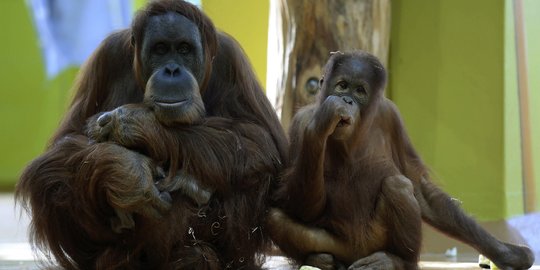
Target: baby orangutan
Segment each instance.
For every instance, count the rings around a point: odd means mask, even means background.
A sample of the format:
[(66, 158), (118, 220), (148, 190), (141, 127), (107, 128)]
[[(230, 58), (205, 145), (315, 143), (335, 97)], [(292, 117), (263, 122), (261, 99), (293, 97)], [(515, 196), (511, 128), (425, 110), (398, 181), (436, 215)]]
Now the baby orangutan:
[(324, 75), (320, 82), (321, 91), (318, 102), (301, 109), (294, 117), (290, 130), (291, 149), (291, 166), (284, 176), (275, 198), (279, 208), (273, 208), (270, 213), (268, 225), (273, 239), (284, 253), (300, 262), (326, 269), (331, 269), (347, 267), (351, 269), (417, 269), (421, 244), (421, 224), (423, 220), (444, 233), (470, 245), (489, 258), (501, 269), (527, 269), (534, 263), (534, 256), (529, 248), (500, 242), (483, 229), (460, 209), (459, 205), (430, 181), (428, 170), (411, 144), (398, 111), (394, 104), (383, 96), (386, 79), (385, 69), (376, 57), (364, 52), (338, 53), (332, 55), (325, 68)]

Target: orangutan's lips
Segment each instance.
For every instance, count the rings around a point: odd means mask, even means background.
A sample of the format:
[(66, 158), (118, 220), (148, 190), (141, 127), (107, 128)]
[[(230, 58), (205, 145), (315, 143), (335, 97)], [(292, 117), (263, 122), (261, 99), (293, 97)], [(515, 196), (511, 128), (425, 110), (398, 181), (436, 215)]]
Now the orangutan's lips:
[(173, 107), (180, 106), (188, 102), (191, 99), (184, 99), (180, 100), (176, 100), (172, 101), (166, 100), (156, 100), (154, 101), (156, 105), (163, 107)]
[(351, 125), (351, 118), (348, 116), (342, 116), (342, 117), (338, 124), (337, 123), (337, 127), (347, 126)]

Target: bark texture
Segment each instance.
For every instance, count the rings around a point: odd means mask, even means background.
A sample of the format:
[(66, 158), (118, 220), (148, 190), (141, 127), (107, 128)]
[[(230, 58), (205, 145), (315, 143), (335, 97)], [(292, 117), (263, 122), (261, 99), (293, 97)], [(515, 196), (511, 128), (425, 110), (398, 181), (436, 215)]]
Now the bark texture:
[(269, 38), (268, 57), (267, 93), (279, 115), (283, 126), (288, 129), (290, 120), (298, 108), (313, 102), (318, 91), (318, 82), (322, 73), (322, 68), (328, 59), (331, 52), (336, 51), (365, 50), (377, 56), (386, 67), (388, 58), (389, 40), (390, 34), (391, 0), (270, 0)]

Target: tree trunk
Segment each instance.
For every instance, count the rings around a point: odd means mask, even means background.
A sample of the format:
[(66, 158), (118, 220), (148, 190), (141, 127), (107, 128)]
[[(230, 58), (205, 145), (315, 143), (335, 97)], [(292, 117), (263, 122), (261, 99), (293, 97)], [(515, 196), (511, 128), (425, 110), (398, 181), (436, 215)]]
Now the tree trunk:
[(284, 128), (288, 128), (290, 120), (298, 108), (313, 102), (318, 91), (318, 81), (322, 74), (322, 68), (333, 51), (365, 50), (379, 57), (382, 63), (386, 66), (388, 55), (390, 28), (390, 0), (270, 0), (270, 7), (268, 53), (267, 93), (277, 112)]

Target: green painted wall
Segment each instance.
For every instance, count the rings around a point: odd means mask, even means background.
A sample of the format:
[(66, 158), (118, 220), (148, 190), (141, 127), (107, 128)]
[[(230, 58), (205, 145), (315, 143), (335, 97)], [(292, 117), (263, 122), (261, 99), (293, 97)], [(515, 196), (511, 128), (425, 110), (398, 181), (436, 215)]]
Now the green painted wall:
[(46, 81), (41, 54), (30, 16), (24, 1), (18, 0), (5, 0), (0, 2), (2, 32), (3, 40), (0, 44), (0, 103), (0, 162), (0, 189), (12, 189), (19, 176), (21, 169), (33, 158), (42, 152), (48, 139), (58, 124), (60, 118), (66, 108), (67, 92), (74, 76), (74, 70), (66, 71), (53, 81)]
[(77, 72), (78, 68), (70, 68), (51, 80), (46, 79), (42, 57), (37, 36), (29, 10), (24, 0), (1, 0), (0, 7), (2, 14), (0, 18), (1, 31), (3, 39), (0, 46), (0, 154), (0, 190), (12, 190), (22, 170), (26, 164), (43, 152), (49, 139), (58, 125), (69, 103), (71, 96), (70, 90)]
[(142, 8), (147, 1), (148, 0), (133, 0), (133, 6), (134, 10), (138, 10), (138, 9)]
[(389, 85), (393, 99), (399, 107), (414, 144), (432, 170), (437, 182), (450, 194), (463, 202), (463, 207), (470, 213), (481, 219), (494, 219), (505, 217), (505, 205), (503, 127), (504, 59), (503, 49), (504, 31), (504, 0), (436, 0), (408, 0), (404, 1), (393, 1), (393, 7)]
[[(451, 195), (461, 200), (466, 211), (483, 220), (492, 220), (523, 214), (523, 195), (517, 83), (512, 0), (413, 0), (401, 1), (393, 1), (392, 29), (390, 63), (389, 93), (400, 109), (413, 142), (433, 172), (437, 182)], [(535, 165), (536, 195), (540, 195), (540, 124), (540, 108), (534, 105), (540, 102), (540, 51), (535, 48), (540, 48), (540, 1), (528, 0), (525, 4), (529, 54), (529, 80), (531, 92), (531, 109), (533, 132), (533, 152)]]

